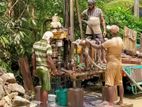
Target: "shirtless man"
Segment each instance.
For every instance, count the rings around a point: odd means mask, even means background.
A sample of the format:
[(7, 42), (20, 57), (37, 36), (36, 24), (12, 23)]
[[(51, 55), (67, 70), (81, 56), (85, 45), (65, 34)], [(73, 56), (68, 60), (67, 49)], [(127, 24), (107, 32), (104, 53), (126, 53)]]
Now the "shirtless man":
[(95, 48), (104, 48), (106, 51), (107, 66), (105, 74), (105, 85), (108, 89), (109, 99), (109, 107), (113, 107), (113, 97), (114, 93), (113, 86), (115, 86), (115, 85), (119, 87), (120, 101), (119, 100), (118, 104), (123, 105), (123, 95), (124, 93), (122, 81), (122, 75), (121, 71), (122, 71), (121, 55), (123, 48), (123, 42), (121, 38), (117, 35), (119, 31), (119, 27), (115, 25), (112, 25), (110, 28), (111, 36), (112, 34), (112, 39), (108, 40), (105, 42), (99, 45), (95, 44), (96, 43), (92, 41), (92, 42), (88, 40), (85, 41), (89, 43)]

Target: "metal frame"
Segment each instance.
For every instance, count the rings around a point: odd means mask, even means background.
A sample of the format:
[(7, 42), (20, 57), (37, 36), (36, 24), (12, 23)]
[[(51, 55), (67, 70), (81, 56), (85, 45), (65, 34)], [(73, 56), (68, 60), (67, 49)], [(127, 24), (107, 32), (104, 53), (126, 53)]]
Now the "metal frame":
[[(131, 90), (132, 93), (136, 95), (137, 94), (138, 94), (142, 93), (142, 86), (141, 88), (142, 82), (142, 78), (140, 82), (138, 82), (134, 79), (131, 77), (131, 76), (133, 72), (134, 74), (134, 69), (142, 69), (142, 65), (135, 65), (133, 66), (123, 66), (123, 71), (127, 76), (130, 80), (131, 81), (130, 86), (130, 88), (128, 85), (128, 89)], [(139, 72), (137, 71), (135, 71), (135, 72)]]

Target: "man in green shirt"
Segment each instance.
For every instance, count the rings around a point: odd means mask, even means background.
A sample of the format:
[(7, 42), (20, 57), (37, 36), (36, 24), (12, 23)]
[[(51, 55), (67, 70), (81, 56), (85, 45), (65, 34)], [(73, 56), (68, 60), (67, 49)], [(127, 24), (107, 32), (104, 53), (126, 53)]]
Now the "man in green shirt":
[(51, 88), (50, 77), (50, 73), (51, 71), (49, 70), (52, 70), (52, 74), (59, 74), (56, 68), (56, 66), (55, 66), (51, 56), (52, 54), (52, 49), (50, 44), (50, 40), (53, 36), (53, 33), (49, 31), (48, 31), (46, 32), (45, 32), (41, 40), (38, 41), (33, 44), (33, 52), (32, 57), (33, 71), (33, 75), (35, 75), (35, 74), (40, 78), (41, 82), (41, 88), (40, 99), (41, 103), (40, 107), (47, 107), (47, 103), (46, 103), (48, 100), (48, 92)]

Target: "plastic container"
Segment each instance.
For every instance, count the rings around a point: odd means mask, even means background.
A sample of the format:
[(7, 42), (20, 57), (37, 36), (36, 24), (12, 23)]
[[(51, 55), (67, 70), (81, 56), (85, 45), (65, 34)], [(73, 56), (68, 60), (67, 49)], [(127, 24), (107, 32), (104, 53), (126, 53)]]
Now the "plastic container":
[(56, 95), (52, 94), (48, 94), (48, 101), (51, 102), (56, 102)]
[(61, 40), (57, 40), (56, 43), (57, 47), (62, 47), (63, 45), (63, 41)]
[[(102, 96), (103, 98), (102, 99), (106, 101), (109, 101), (108, 88), (104, 86), (102, 88)], [(114, 91), (113, 95), (113, 99), (112, 97), (113, 101), (117, 101), (118, 99), (117, 86), (114, 86), (112, 87)]]
[(53, 94), (49, 94), (48, 97), (48, 107), (57, 107), (56, 102), (56, 95)]
[(56, 93), (57, 98), (56, 99), (56, 103), (60, 106), (67, 106), (67, 89), (61, 89), (63, 88), (59, 89), (55, 91)]
[(83, 100), (84, 94), (83, 89), (79, 88), (70, 88), (68, 91), (68, 106), (66, 107), (83, 107)]
[(40, 98), (41, 86), (36, 86), (35, 89), (35, 99), (36, 101), (40, 101)]

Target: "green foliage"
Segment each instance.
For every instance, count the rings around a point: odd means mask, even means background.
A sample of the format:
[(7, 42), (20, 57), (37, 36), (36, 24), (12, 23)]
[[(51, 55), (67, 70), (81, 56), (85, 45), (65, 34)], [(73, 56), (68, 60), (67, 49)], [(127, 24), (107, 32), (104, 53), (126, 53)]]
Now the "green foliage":
[(6, 10), (6, 2), (5, 2), (2, 0), (0, 2), (0, 16), (3, 15), (3, 14)]
[[(36, 13), (36, 17), (35, 21), (38, 28), (41, 28), (40, 35), (42, 35), (45, 30), (49, 30), (48, 28), (44, 28), (42, 27), (46, 27), (48, 26), (43, 26), (44, 22), (46, 22), (46, 20), (51, 18), (52, 16), (56, 14), (60, 16), (61, 17), (63, 17), (64, 6), (64, 2), (63, 1), (65, 0), (32, 0), (30, 3), (34, 5)], [(46, 23), (49, 24), (49, 23), (50, 22)]]
[[(27, 56), (31, 56), (32, 52), (32, 46), (34, 42), (40, 39), (44, 31), (45, 30), (47, 30), (47, 26), (44, 26), (45, 21), (56, 13), (60, 16), (63, 17), (63, 8), (64, 8), (63, 4), (63, 0), (57, 1), (59, 0), (22, 0), (22, 3), (21, 1), (16, 3), (13, 8), (15, 12), (15, 16), (13, 17), (9, 17), (5, 16), (5, 13), (7, 8), (7, 4), (8, 2), (4, 0), (1, 1), (0, 6), (0, 48), (1, 55), (0, 60), (1, 60), (0, 65), (4, 67), (3, 65), (7, 64), (11, 66), (12, 63), (17, 63), (18, 59), (23, 56), (25, 55)], [(33, 19), (33, 16), (31, 14), (30, 6), (33, 6), (35, 10), (35, 16)], [(5, 66), (6, 69), (9, 66)], [(45, 27), (45, 28), (43, 31), (43, 27)], [(6, 62), (7, 63), (2, 63), (2, 62)], [(63, 23), (63, 19), (61, 19), (62, 21)]]
[(131, 13), (131, 9), (127, 10), (129, 9), (125, 8), (125, 6), (121, 7), (121, 5), (119, 6), (115, 5), (115, 7), (107, 7), (109, 3), (108, 3), (105, 8), (104, 11), (105, 11), (105, 15), (106, 23), (109, 25), (116, 24), (120, 27), (122, 32), (121, 33), (123, 36), (123, 32), (124, 26), (126, 26), (137, 31), (139, 35), (140, 32), (142, 32), (142, 21), (141, 17), (139, 20), (137, 17), (134, 17), (132, 11)]
[(134, 0), (112, 0), (106, 4), (105, 7), (110, 8), (116, 8), (119, 7), (127, 9), (126, 10), (133, 7), (134, 3)]
[[(33, 43), (41, 38), (42, 35), (44, 31), (48, 29), (48, 26), (50, 22), (45, 22), (56, 13), (61, 17), (61, 21), (63, 25), (64, 17), (64, 0), (20, 0), (23, 1), (15, 5), (14, 9), (17, 10), (17, 17), (6, 17), (5, 14), (7, 7), (7, 1), (5, 0), (1, 0), (0, 5), (0, 66), (2, 66), (7, 69), (11, 66), (11, 63), (16, 62), (17, 62), (18, 58), (25, 55), (27, 56), (31, 56), (32, 48)], [(130, 28), (135, 30), (140, 33), (141, 31), (142, 33), (142, 19), (138, 19), (132, 15), (133, 0), (97, 0), (97, 6), (101, 8), (104, 12), (107, 25), (109, 25), (116, 24), (120, 26), (122, 33), (120, 34), (124, 34), (123, 33), (124, 26), (128, 26)], [(74, 7), (75, 13), (75, 35), (77, 39), (80, 35), (79, 27), (76, 9)], [(81, 13), (84, 9), (88, 8), (87, 7), (87, 0), (78, 0)], [(35, 15), (33, 18), (31, 8), (32, 6), (35, 10)], [(84, 32), (85, 30), (85, 26), (83, 26)]]
[(141, 7), (142, 9), (142, 0), (139, 0), (139, 7)]
[(6, 61), (0, 59), (0, 71), (3, 71), (8, 72), (6, 71), (12, 72), (10, 65), (10, 62), (6, 62)]
[(59, 15), (63, 15), (64, 6), (62, 5), (64, 5), (63, 1), (65, 0), (42, 0), (38, 1), (40, 0), (35, 0), (35, 4), (37, 12), (37, 16), (40, 16), (38, 17), (43, 18), (43, 16), (48, 16), (46, 17), (52, 16), (56, 13)]

